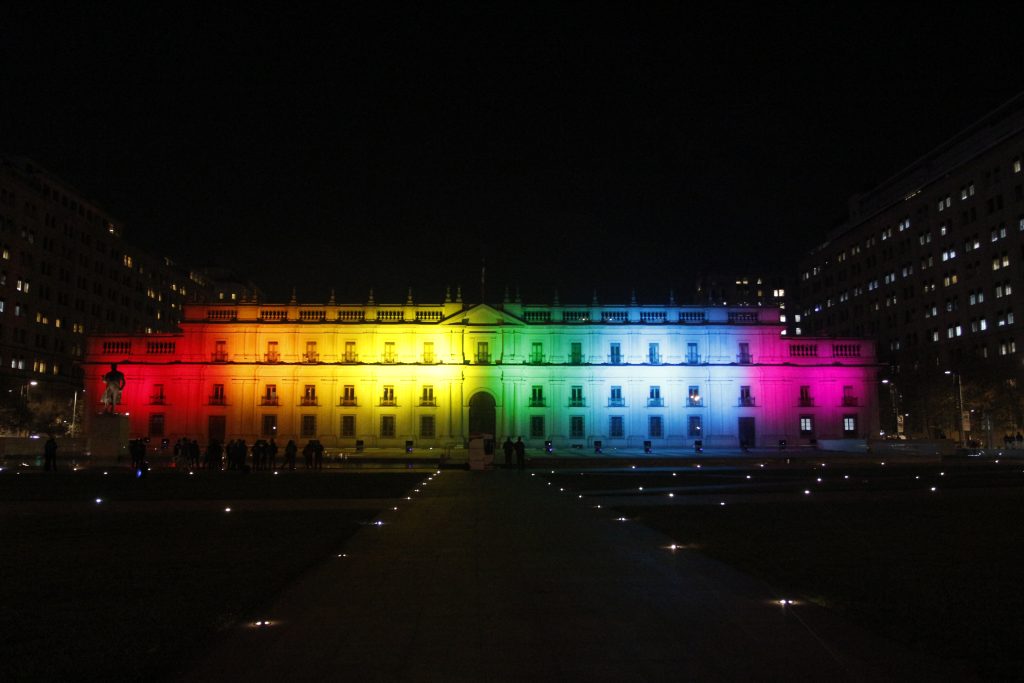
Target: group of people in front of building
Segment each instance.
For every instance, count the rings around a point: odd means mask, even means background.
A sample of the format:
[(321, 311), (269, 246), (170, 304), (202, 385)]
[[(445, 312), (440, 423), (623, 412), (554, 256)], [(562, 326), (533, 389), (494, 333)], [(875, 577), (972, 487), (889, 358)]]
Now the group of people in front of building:
[(512, 458), (515, 457), (516, 463), (516, 467), (521, 470), (525, 468), (525, 444), (522, 440), (521, 436), (517, 438), (517, 441), (513, 443), (510, 436), (508, 436), (502, 446), (505, 460), (505, 467), (512, 467)]

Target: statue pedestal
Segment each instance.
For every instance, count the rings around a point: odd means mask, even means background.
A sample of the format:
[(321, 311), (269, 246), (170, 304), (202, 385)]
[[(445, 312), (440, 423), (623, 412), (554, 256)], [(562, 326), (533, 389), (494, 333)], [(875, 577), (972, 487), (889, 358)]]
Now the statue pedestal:
[(128, 417), (123, 415), (117, 415), (101, 414), (92, 418), (89, 430), (86, 447), (92, 463), (101, 463), (114, 464), (130, 462), (128, 447), (130, 428), (130, 421)]

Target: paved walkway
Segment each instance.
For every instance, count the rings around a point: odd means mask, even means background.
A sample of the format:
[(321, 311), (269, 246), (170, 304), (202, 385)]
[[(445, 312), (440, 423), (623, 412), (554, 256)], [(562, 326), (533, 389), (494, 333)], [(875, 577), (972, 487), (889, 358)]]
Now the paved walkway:
[(808, 604), (782, 608), (768, 587), (694, 552), (666, 550), (669, 540), (632, 522), (616, 522), (612, 511), (592, 508), (547, 483), (542, 473), (445, 471), (379, 518), (382, 525), (365, 527), (334, 557), (291, 586), (258, 619), (272, 620), (268, 627), (240, 627), (228, 634), (185, 680), (539, 681), (832, 680), (964, 680), (963, 673), (915, 658), (899, 648), (876, 639)]

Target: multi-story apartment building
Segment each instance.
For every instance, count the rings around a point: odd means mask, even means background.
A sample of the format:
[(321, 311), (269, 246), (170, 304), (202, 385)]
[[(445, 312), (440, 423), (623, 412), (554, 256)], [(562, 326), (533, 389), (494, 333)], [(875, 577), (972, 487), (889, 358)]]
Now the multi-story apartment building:
[(46, 398), (59, 402), (70, 400), (83, 381), (79, 364), (85, 352), (86, 333), (175, 330), (182, 317), (182, 305), (198, 285), (190, 280), (188, 272), (161, 258), (149, 255), (125, 243), (119, 221), (66, 183), (26, 159), (0, 156), (0, 382), (8, 395), (28, 395), (35, 400)]
[(1001, 107), (877, 187), (851, 200), (849, 219), (801, 263), (799, 299), (804, 333), (867, 336), (877, 340), (880, 359), (890, 366), (891, 404), (884, 407), (882, 424), (893, 428), (906, 417), (914, 432), (934, 435), (949, 430), (976, 433), (1020, 429), (1021, 419), (1017, 384), (1022, 378), (1017, 342), (1024, 342), (1018, 323), (1024, 252), (1024, 94)]
[(874, 344), (858, 339), (798, 339), (783, 336), (777, 308), (659, 305), (531, 305), (512, 300), (496, 306), (464, 304), (459, 296), (436, 305), (414, 304), (411, 297), (405, 304), (319, 305), (250, 303), (187, 305), (179, 333), (92, 336), (85, 364), (89, 419), (99, 420), (105, 375), (115, 362), (127, 381), (118, 412), (129, 416), (132, 437), (227, 439), (238, 438), (318, 439), (328, 447), (397, 447), (409, 440), (422, 447), (461, 444), (473, 433), (519, 436), (537, 448), (550, 439), (556, 447), (643, 447), (721, 446), (795, 444), (827, 439), (863, 439), (877, 433)]

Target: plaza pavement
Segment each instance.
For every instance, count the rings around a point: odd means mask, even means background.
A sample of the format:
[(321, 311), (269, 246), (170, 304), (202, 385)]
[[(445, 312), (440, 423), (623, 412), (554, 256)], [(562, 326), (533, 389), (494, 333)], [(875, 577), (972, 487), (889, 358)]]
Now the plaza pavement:
[(331, 558), (294, 583), (251, 620), (270, 620), (269, 627), (242, 623), (227, 631), (198, 665), (181, 677), (190, 681), (548, 681), (621, 681), (966, 680), (964, 670), (920, 658), (893, 644), (878, 639), (812, 605), (780, 606), (772, 588), (690, 550), (668, 550), (670, 540), (636, 523), (616, 521), (612, 510), (598, 509), (547, 483), (543, 471), (502, 470), (482, 472), (446, 470), (380, 515), (377, 524), (366, 526)]

